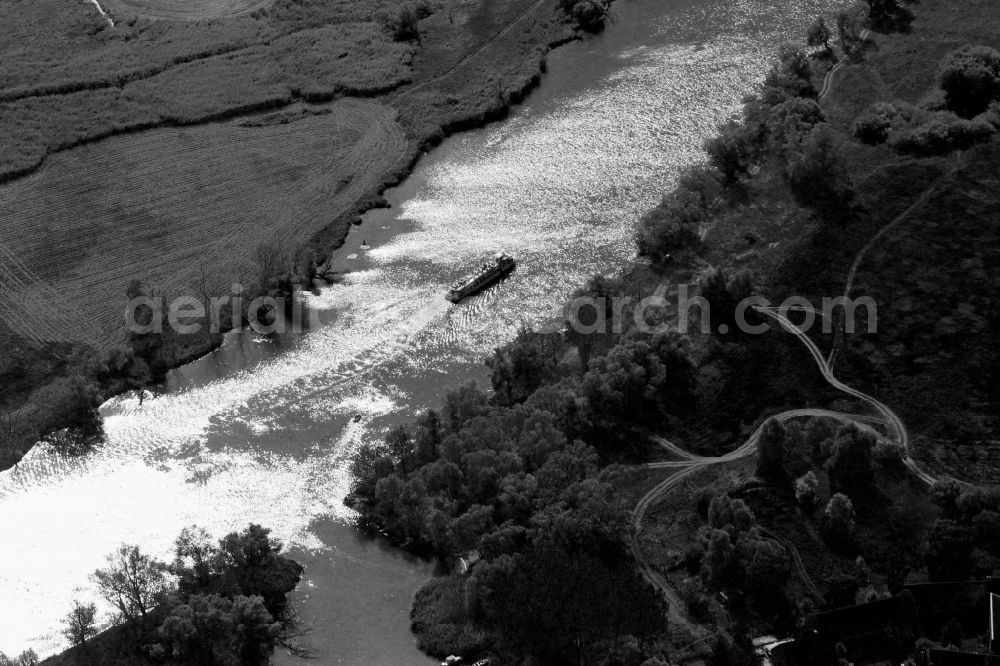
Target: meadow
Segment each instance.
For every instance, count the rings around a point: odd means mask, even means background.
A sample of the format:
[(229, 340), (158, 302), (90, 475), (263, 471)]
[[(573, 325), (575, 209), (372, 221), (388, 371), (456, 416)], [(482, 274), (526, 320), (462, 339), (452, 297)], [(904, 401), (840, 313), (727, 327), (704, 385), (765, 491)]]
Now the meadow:
[(304, 243), (377, 183), (384, 172), (396, 168), (406, 152), (407, 141), (391, 110), (371, 100), (342, 100), (329, 105), (329, 114), (304, 116), (292, 123), (246, 127), (232, 121), (198, 127), (161, 129), (121, 137), (54, 156), (39, 173), (0, 189), (0, 204), (5, 209), (4, 244), (87, 316), (77, 323), (81, 331), (100, 331), (102, 338), (115, 333), (122, 311), (107, 304), (124, 303), (124, 290), (131, 279), (140, 279), (147, 288), (171, 295), (191, 290), (204, 273), (214, 285), (251, 271), (254, 247), (279, 239), (290, 248)]
[(224, 18), (242, 15), (265, 7), (270, 4), (270, 0), (202, 0), (179, 3), (169, 0), (103, 0), (102, 5), (112, 16), (121, 15), (135, 15), (148, 18), (192, 21)]

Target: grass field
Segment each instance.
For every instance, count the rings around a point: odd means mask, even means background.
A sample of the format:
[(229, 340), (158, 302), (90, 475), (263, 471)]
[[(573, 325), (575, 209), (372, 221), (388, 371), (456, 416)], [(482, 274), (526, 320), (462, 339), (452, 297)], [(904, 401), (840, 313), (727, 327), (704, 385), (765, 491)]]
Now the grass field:
[(122, 312), (109, 304), (124, 303), (124, 288), (133, 277), (168, 295), (189, 287), (204, 268), (214, 283), (239, 275), (257, 244), (280, 238), (287, 245), (304, 244), (379, 181), (384, 173), (398, 167), (407, 150), (407, 140), (390, 109), (373, 101), (345, 100), (329, 105), (330, 114), (305, 116), (291, 123), (249, 127), (230, 122), (180, 129), (162, 129), (113, 139), (54, 156), (39, 173), (0, 189), (0, 204), (5, 210), (3, 242), (33, 272), (88, 315), (80, 329), (113, 332)]
[(156, 19), (183, 20), (195, 21), (199, 20), (225, 18), (242, 15), (270, 5), (272, 0), (98, 0), (111, 15), (121, 18), (131, 16), (138, 16)]

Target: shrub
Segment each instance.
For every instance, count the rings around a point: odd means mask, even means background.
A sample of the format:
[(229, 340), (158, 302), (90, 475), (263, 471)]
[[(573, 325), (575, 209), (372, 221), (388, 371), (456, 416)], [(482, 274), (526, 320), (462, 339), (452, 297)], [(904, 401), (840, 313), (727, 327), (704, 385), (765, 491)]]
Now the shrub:
[(985, 113), (980, 117), (991, 124), (995, 129), (1000, 130), (1000, 102), (993, 102)]
[(873, 456), (875, 463), (886, 469), (899, 466), (905, 456), (905, 451), (901, 443), (882, 440), (879, 440), (875, 445), (873, 451)]
[(835, 545), (842, 547), (853, 543), (855, 527), (855, 513), (853, 504), (849, 497), (841, 493), (836, 493), (831, 497), (824, 511), (823, 522), (824, 536)]
[(889, 145), (896, 151), (922, 156), (946, 154), (955, 150), (964, 149), (990, 140), (998, 129), (984, 116), (970, 120), (945, 112), (937, 114), (927, 122), (893, 135), (889, 140)]
[(411, 630), (416, 634), (418, 647), (425, 652), (443, 658), (453, 654), (473, 654), (481, 651), (488, 646), (487, 636), (470, 622), (466, 607), (466, 589), (467, 581), (455, 576), (445, 576), (432, 579), (416, 593), (411, 612)]
[(758, 452), (757, 475), (766, 480), (773, 482), (782, 480), (785, 475), (784, 467), (787, 455), (787, 432), (782, 423), (776, 419), (770, 419), (765, 423), (760, 435), (757, 448)]
[(767, 129), (775, 148), (787, 154), (797, 148), (814, 127), (825, 121), (824, 114), (816, 101), (808, 98), (791, 98), (769, 109), (767, 123)]
[(842, 428), (838, 432), (828, 460), (825, 465), (829, 475), (831, 488), (836, 491), (844, 491), (865, 493), (874, 487), (874, 471), (872, 465), (873, 451), (875, 444), (875, 436), (851, 426)]
[(907, 32), (914, 18), (913, 12), (904, 5), (912, 2), (914, 0), (866, 0), (869, 7), (868, 16), (869, 22), (872, 28), (881, 32), (890, 32), (894, 31)]
[(943, 519), (935, 521), (928, 535), (928, 546), (926, 554), (926, 560), (929, 578), (933, 581), (964, 581), (972, 571), (972, 552), (974, 548), (974, 542), (971, 530), (951, 520)]
[(718, 202), (721, 190), (717, 171), (709, 168), (695, 168), (686, 174), (672, 193), (665, 197), (659, 206), (645, 215), (640, 222), (638, 243), (640, 255), (662, 262), (669, 260), (673, 253), (694, 248), (700, 244), (700, 227), (706, 221)]
[(578, 27), (590, 31), (600, 30), (604, 25), (607, 13), (605, 0), (559, 0), (559, 5), (562, 11), (569, 17), (574, 20)]
[(791, 44), (785, 44), (780, 47), (778, 55), (779, 61), (766, 75), (762, 95), (763, 101), (771, 106), (781, 103), (791, 97), (802, 97), (815, 98), (819, 95), (812, 82), (812, 67), (807, 54), (800, 48)]
[(932, 501), (945, 512), (952, 515), (957, 514), (958, 511), (956, 503), (959, 497), (963, 492), (966, 486), (957, 480), (949, 478), (936, 481), (930, 490)]
[(419, 18), (417, 10), (411, 6), (408, 5), (401, 8), (393, 24), (393, 36), (396, 41), (411, 41), (419, 38), (419, 29), (418, 24)]
[(796, 499), (803, 510), (807, 513), (811, 513), (815, 510), (818, 499), (819, 480), (813, 471), (809, 471), (795, 481), (795, 491)]
[(991, 47), (969, 45), (948, 54), (943, 62), (938, 74), (938, 84), (945, 91), (948, 108), (964, 118), (971, 118), (985, 111), (991, 102), (1000, 97), (1000, 53)]
[(721, 126), (717, 135), (706, 141), (704, 148), (708, 154), (710, 163), (730, 182), (736, 181), (738, 177), (747, 173), (760, 157), (767, 136), (765, 127), (752, 125), (733, 120)]
[(814, 208), (824, 216), (830, 216), (836, 212), (848, 210), (853, 197), (852, 183), (843, 153), (842, 139), (824, 123), (815, 127), (789, 157), (786, 172), (793, 194), (800, 203)]
[(853, 135), (863, 142), (870, 145), (877, 145), (885, 142), (888, 138), (891, 131), (898, 126), (901, 120), (901, 114), (895, 105), (890, 103), (878, 103), (860, 115), (855, 121), (853, 127)]
[(592, 31), (600, 30), (604, 25), (606, 14), (604, 6), (598, 2), (591, 0), (583, 0), (574, 5), (572, 11), (572, 15), (578, 26), (585, 30)]
[(807, 30), (807, 42), (810, 46), (817, 47), (823, 47), (828, 53), (832, 54), (832, 49), (830, 45), (830, 40), (832, 37), (832, 33), (821, 15)]

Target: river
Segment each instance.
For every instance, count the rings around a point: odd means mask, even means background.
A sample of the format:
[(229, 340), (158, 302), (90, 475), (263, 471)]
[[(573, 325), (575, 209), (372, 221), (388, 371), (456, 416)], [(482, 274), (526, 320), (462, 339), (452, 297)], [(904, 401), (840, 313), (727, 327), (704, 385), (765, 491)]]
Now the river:
[[(137, 543), (148, 552), (167, 559), (175, 536), (185, 525), (199, 524), (218, 536), (256, 522), (269, 526), (307, 570), (295, 597), (319, 663), (382, 666), (435, 663), (417, 651), (407, 625), (411, 596), (433, 572), (433, 566), (359, 533), (342, 501), (350, 487), (349, 461), (355, 448), (438, 403), (447, 390), (469, 380), (489, 382), (483, 359), (525, 324), (536, 324), (553, 315), (554, 307), (595, 274), (612, 274), (633, 256), (633, 221), (658, 201), (682, 167), (705, 158), (699, 146), (761, 78), (778, 44), (801, 37), (812, 18), (836, 5), (828, 0), (617, 0), (614, 21), (604, 33), (553, 51), (542, 85), (503, 122), (452, 137), (422, 159), (409, 179), (386, 194), (393, 208), (370, 212), (337, 256), (337, 266), (349, 272), (344, 282), (307, 297), (309, 306), (333, 322), (303, 335), (271, 339), (232, 333), (219, 351), (172, 373), (164, 391), (140, 405), (134, 395), (115, 398), (103, 406), (109, 443), (86, 459), (64, 460), (36, 447), (17, 469), (0, 473), (0, 648), (11, 654), (28, 647), (46, 655), (64, 646), (59, 624), (74, 599), (96, 598), (88, 575), (121, 542)], [(447, 286), (492, 252), (503, 249), (519, 259), (515, 274), (477, 299), (453, 306), (442, 298)]]

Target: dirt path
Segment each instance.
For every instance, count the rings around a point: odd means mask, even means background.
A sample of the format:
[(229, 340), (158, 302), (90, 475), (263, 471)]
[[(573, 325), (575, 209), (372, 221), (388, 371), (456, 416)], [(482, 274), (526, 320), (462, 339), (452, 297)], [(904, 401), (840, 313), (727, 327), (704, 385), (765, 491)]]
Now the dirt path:
[[(655, 487), (639, 500), (632, 514), (631, 548), (642, 575), (653, 585), (662, 592), (670, 605), (669, 619), (697, 639), (703, 637), (707, 630), (688, 619), (684, 610), (684, 602), (663, 574), (654, 570), (642, 553), (638, 538), (646, 511), (693, 473), (712, 465), (746, 458), (755, 452), (766, 420), (747, 439), (740, 447), (725, 455), (713, 458), (698, 456), (686, 452), (677, 445), (662, 438), (656, 438), (658, 444), (673, 454), (681, 456), (682, 460), (646, 464), (647, 469), (677, 469), (675, 473)], [(829, 363), (812, 340), (785, 317), (772, 308), (754, 307), (756, 311), (779, 322), (784, 329), (797, 337), (807, 348), (827, 382), (836, 389), (871, 406), (880, 417), (875, 421), (885, 424), (889, 430), (889, 437), (900, 444), (906, 453), (903, 463), (915, 476), (929, 486), (938, 480), (918, 465), (908, 453), (909, 434), (902, 420), (887, 406), (875, 398), (845, 384), (835, 377)], [(875, 432), (871, 425), (871, 417), (827, 410), (806, 408), (786, 411), (771, 417), (781, 422), (797, 418), (824, 417), (851, 424), (870, 432)], [(764, 534), (770, 535), (789, 550), (800, 576), (814, 595), (821, 596), (821, 592), (809, 575), (794, 544), (769, 530), (761, 529)]]
[(809, 591), (817, 600), (822, 601), (823, 597), (822, 591), (819, 589), (806, 569), (800, 554), (796, 546), (789, 540), (783, 536), (769, 529), (762, 526), (758, 526), (761, 533), (766, 536), (782, 544), (789, 552), (792, 558), (798, 574)]
[[(828, 71), (824, 79), (823, 85), (818, 95), (819, 102), (822, 101), (831, 91), (834, 77), (847, 63), (847, 59), (850, 54), (845, 54), (845, 57), (840, 60), (835, 66)], [(870, 33), (867, 28), (860, 34), (859, 45), (864, 43), (867, 39)]]
[[(950, 170), (936, 179), (914, 202), (887, 224), (880, 229), (857, 254), (849, 270), (843, 294), (844, 303), (849, 298), (862, 263), (870, 250), (887, 235), (928, 201), (932, 196), (938, 192), (942, 183), (951, 176), (955, 175), (961, 166), (962, 151), (956, 153), (956, 162)], [(835, 336), (831, 351), (827, 359), (827, 365), (832, 368), (843, 342), (843, 326), (845, 322), (841, 321), (841, 325), (835, 328)]]

